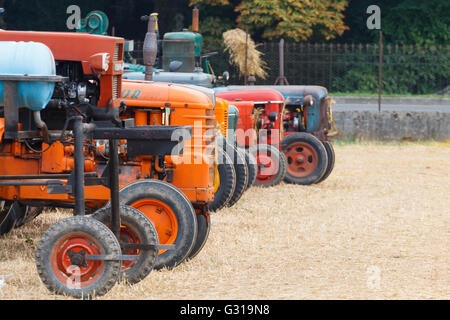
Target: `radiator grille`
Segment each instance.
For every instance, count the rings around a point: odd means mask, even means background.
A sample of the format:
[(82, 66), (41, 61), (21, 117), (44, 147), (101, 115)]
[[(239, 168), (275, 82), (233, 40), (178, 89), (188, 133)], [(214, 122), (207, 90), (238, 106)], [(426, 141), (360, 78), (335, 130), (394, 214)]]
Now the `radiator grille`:
[(118, 99), (119, 97), (119, 91), (120, 89), (119, 84), (120, 76), (114, 76), (113, 79), (113, 99)]
[(121, 56), (120, 52), (121, 54), (122, 45), (120, 44), (116, 44), (115, 50), (114, 53), (114, 62), (116, 62), (120, 60), (121, 60)]

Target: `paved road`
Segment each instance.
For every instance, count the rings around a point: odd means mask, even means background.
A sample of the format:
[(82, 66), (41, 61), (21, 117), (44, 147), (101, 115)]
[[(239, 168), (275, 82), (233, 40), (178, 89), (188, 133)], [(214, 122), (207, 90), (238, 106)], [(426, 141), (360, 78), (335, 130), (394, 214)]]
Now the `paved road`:
[[(441, 112), (450, 113), (450, 105), (411, 105), (381, 104), (381, 111), (388, 111), (411, 112)], [(335, 106), (333, 107), (333, 111), (378, 111), (378, 104), (352, 104), (344, 103), (344, 104), (337, 102)]]

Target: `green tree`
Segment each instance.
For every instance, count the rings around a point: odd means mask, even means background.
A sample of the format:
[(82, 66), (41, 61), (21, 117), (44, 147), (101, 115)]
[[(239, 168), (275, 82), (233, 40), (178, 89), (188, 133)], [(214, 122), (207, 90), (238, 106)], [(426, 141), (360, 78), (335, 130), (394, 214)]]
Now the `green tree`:
[(450, 1), (434, 0), (405, 0), (390, 8), (384, 16), (382, 7), (382, 29), (388, 42), (418, 45), (450, 44)]
[[(334, 38), (344, 32), (347, 28), (343, 21), (344, 16), (343, 13), (347, 6), (348, 0), (323, 0), (319, 1), (305, 0), (244, 0), (237, 3), (235, 10), (238, 15), (236, 21), (239, 27), (244, 29), (248, 29), (253, 33), (261, 33), (263, 38), (271, 40), (281, 38), (281, 37), (297, 41), (306, 40), (314, 36), (319, 36), (327, 40)], [(234, 4), (228, 0), (192, 0), (190, 4), (201, 4), (213, 6), (228, 6)]]
[(370, 5), (375, 4), (379, 6), (381, 10), (381, 28), (383, 32), (385, 41), (390, 43), (420, 45), (431, 45), (448, 44), (450, 41), (450, 9), (450, 1), (434, 0), (400, 0), (396, 1), (388, 0), (350, 0), (349, 5), (345, 13), (345, 17), (344, 22), (350, 27), (338, 40), (342, 42), (366, 43), (370, 43), (378, 41), (378, 34), (377, 30), (368, 30), (366, 23), (368, 16), (365, 12)]

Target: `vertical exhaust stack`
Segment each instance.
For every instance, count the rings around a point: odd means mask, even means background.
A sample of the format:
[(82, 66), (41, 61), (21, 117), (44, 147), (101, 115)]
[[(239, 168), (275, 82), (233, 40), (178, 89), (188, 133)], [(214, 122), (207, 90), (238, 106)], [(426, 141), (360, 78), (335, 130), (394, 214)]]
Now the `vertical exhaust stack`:
[(158, 47), (157, 43), (156, 24), (156, 20), (155, 16), (144, 16), (140, 19), (143, 21), (148, 21), (148, 30), (145, 39), (143, 47), (143, 56), (145, 68), (145, 81), (153, 81), (153, 66), (155, 65), (157, 54)]
[(199, 31), (199, 10), (197, 6), (193, 8), (192, 25), (192, 30), (194, 33), (198, 33)]

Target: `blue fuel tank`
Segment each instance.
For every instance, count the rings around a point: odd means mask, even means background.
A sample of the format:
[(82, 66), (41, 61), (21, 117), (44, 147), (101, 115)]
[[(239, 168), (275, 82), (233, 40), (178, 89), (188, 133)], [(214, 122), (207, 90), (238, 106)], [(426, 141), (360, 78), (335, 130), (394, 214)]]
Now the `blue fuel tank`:
[[(48, 76), (54, 76), (56, 71), (54, 57), (50, 49), (45, 45), (41, 43), (31, 42), (12, 42), (0, 41), (0, 75), (25, 75)], [(35, 111), (43, 110), (49, 102), (54, 92), (55, 84), (47, 82), (19, 82), (18, 88), (19, 98), (19, 107), (25, 107)], [(4, 83), (0, 80), (0, 105), (4, 104)]]

